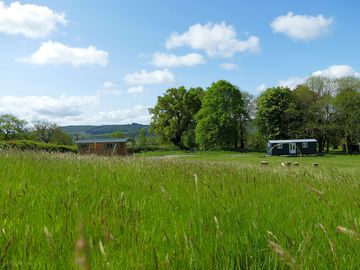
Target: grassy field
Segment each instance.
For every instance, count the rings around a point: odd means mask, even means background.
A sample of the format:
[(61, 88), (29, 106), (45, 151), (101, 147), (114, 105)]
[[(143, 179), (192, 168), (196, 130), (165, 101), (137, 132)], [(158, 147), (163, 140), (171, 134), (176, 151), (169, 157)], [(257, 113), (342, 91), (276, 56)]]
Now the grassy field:
[[(295, 158), (275, 157), (266, 157), (262, 154), (206, 153), (200, 154), (175, 152), (169, 157), (157, 154), (127, 158), (84, 157), (71, 154), (59, 154), (1, 151), (0, 159), (0, 268), (11, 269), (71, 269), (75, 268), (92, 269), (310, 269), (360, 269), (360, 156), (336, 156)], [(282, 167), (281, 162), (299, 162), (298, 166)], [(260, 166), (261, 160), (268, 160), (269, 166)], [(318, 167), (313, 166), (314, 161), (318, 163)]]

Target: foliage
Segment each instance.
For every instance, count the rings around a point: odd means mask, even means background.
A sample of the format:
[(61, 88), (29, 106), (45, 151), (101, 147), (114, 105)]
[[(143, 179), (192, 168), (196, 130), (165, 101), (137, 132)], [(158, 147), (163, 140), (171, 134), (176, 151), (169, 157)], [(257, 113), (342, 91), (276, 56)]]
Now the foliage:
[(239, 135), (241, 118), (245, 116), (244, 103), (241, 93), (237, 87), (224, 80), (220, 80), (212, 84), (207, 90), (203, 99), (203, 104), (196, 117), (197, 121), (196, 132), (196, 141), (201, 150), (237, 150), (239, 146)]
[(65, 145), (74, 145), (74, 141), (73, 139), (69, 134), (59, 127), (54, 130), (54, 133), (53, 138), (50, 142), (54, 144)]
[(289, 88), (277, 87), (270, 88), (261, 94), (257, 101), (257, 122), (260, 132), (268, 139), (287, 139), (291, 136), (290, 133), (296, 127), (301, 126), (301, 119), (298, 114), (299, 111), (294, 99), (292, 92)]
[(34, 139), (41, 142), (57, 144), (64, 145), (72, 145), (74, 144), (73, 140), (70, 135), (60, 128), (56, 123), (44, 120), (36, 120), (38, 121), (33, 121), (33, 126), (32, 135)]
[(151, 121), (151, 128), (164, 144), (170, 142), (179, 147), (184, 148), (190, 148), (194, 146), (194, 138), (191, 131), (195, 128), (196, 124), (194, 116), (199, 110), (201, 106), (203, 94), (203, 90), (200, 88), (192, 88), (186, 91), (185, 87), (181, 87), (168, 89), (164, 95), (158, 97), (157, 103), (154, 108), (150, 108), (149, 111), (152, 116)]
[(327, 153), (329, 150), (329, 146), (331, 134), (334, 133), (333, 130), (334, 126), (333, 125), (335, 113), (332, 103), (333, 103), (333, 97), (336, 93), (338, 85), (337, 85), (336, 81), (326, 77), (316, 76), (311, 76), (306, 80), (305, 85), (307, 85), (312, 92), (316, 94), (316, 98), (313, 104), (312, 111), (313, 116), (312, 117), (313, 121), (309, 121), (308, 125), (310, 125), (309, 132), (316, 138), (318, 142), (319, 152), (324, 151), (325, 146), (327, 143)]
[(146, 131), (143, 127), (141, 130), (140, 128), (139, 134), (136, 138), (136, 143), (141, 147), (145, 147), (147, 142)]
[[(332, 156), (320, 158), (291, 158), (301, 164), (296, 167), (282, 168), (284, 157), (268, 158), (269, 166), (259, 166), (264, 156), (215, 153), (208, 153), (181, 159), (167, 158), (109, 158), (68, 154), (31, 153), (21, 151), (11, 152), (3, 151), (0, 156), (1, 204), (2, 208), (1, 231), (1, 267), (5, 269), (75, 269), (78, 262), (86, 262), (94, 269), (286, 269), (289, 260), (296, 269), (357, 269), (360, 264), (360, 243), (357, 237), (359, 233), (358, 181), (360, 156)], [(320, 164), (316, 168), (312, 166), (313, 161)]]
[(11, 114), (3, 114), (1, 115), (0, 116), (0, 132), (5, 140), (19, 139), (25, 136), (26, 130), (25, 125), (26, 127), (26, 121), (22, 120)]
[(47, 143), (51, 142), (53, 140), (55, 131), (58, 127), (56, 123), (44, 120), (35, 120), (37, 121), (33, 121), (33, 134), (36, 140)]
[(360, 139), (360, 92), (350, 88), (345, 88), (340, 91), (336, 96), (334, 102), (337, 114), (338, 129), (341, 130), (343, 137), (345, 138), (347, 151), (350, 155), (353, 152), (352, 147), (354, 143), (359, 143)]
[(131, 147), (133, 153), (151, 152), (154, 151), (164, 151), (166, 152), (179, 150), (179, 147), (172, 145), (166, 144), (168, 145), (154, 144), (149, 144), (144, 146), (136, 145), (132, 148)]
[(77, 147), (75, 146), (64, 145), (48, 143), (39, 142), (26, 140), (19, 140), (15, 141), (0, 141), (0, 150), (10, 149), (29, 150), (35, 151), (56, 152), (77, 152)]
[(250, 134), (249, 130), (251, 127), (251, 123), (254, 118), (255, 118), (256, 110), (256, 102), (253, 96), (245, 91), (241, 91), (242, 99), (244, 103), (244, 107), (243, 112), (240, 116), (239, 125), (239, 139), (240, 149), (244, 150), (245, 148), (245, 141), (249, 141)]
[(123, 132), (119, 131), (118, 131), (111, 133), (111, 137), (114, 138), (126, 138), (126, 136)]

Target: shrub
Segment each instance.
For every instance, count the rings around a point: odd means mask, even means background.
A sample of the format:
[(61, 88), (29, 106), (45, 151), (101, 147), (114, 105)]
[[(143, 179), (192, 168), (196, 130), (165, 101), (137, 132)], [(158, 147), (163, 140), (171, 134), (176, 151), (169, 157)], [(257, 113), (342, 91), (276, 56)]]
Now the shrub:
[(22, 140), (18, 141), (0, 141), (0, 149), (10, 149), (31, 150), (35, 151), (56, 152), (71, 152), (76, 153), (77, 151), (77, 147), (75, 146), (59, 145), (55, 144), (38, 142), (26, 140)]

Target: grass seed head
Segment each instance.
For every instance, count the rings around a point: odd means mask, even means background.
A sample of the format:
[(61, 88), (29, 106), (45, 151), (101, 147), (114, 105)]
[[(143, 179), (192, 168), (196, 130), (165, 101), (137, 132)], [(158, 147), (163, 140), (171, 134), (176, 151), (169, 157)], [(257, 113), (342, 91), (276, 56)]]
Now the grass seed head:
[(196, 173), (194, 173), (194, 178), (195, 184), (196, 192), (199, 192), (198, 181), (198, 177)]
[(360, 234), (357, 232), (353, 230), (351, 230), (341, 226), (337, 226), (336, 231), (338, 232), (349, 236), (353, 239), (360, 241)]
[(296, 262), (294, 258), (290, 255), (288, 251), (278, 244), (270, 240), (268, 242), (269, 246), (273, 251), (279, 258), (282, 261), (292, 269), (297, 269)]

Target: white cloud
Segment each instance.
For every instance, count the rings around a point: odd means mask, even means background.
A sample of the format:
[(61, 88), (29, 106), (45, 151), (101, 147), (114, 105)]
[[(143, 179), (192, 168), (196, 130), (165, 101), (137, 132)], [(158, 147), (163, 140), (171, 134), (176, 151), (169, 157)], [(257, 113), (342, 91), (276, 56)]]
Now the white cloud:
[(256, 92), (260, 94), (261, 93), (263, 92), (268, 88), (266, 84), (262, 84), (256, 87)]
[(152, 84), (162, 84), (173, 83), (175, 80), (174, 74), (167, 69), (163, 69), (165, 70), (157, 70), (150, 72), (145, 71), (147, 70), (143, 70), (140, 72), (136, 72), (131, 74), (127, 74), (124, 79), (127, 83), (131, 85)]
[(53, 121), (60, 125), (80, 125), (89, 124), (93, 125), (110, 124), (122, 124), (135, 123), (148, 124), (150, 121), (150, 116), (147, 108), (141, 105), (137, 105), (131, 108), (127, 108), (118, 110), (94, 112), (93, 111), (100, 103), (100, 95), (86, 96), (66, 96), (64, 95), (57, 98), (46, 96), (0, 96), (0, 114), (6, 113), (10, 113), (29, 122), (33, 120), (44, 120)]
[(188, 66), (192, 66), (202, 64), (206, 63), (205, 62), (205, 60), (203, 56), (199, 54), (195, 53), (191, 53), (183, 56), (177, 56), (173, 54), (156, 53), (154, 54), (153, 55), (152, 63), (154, 66), (161, 67), (171, 67)]
[(255, 36), (251, 36), (246, 40), (242, 41), (237, 39), (237, 34), (233, 26), (228, 25), (224, 22), (220, 24), (214, 24), (210, 22), (204, 25), (198, 24), (190, 26), (188, 30), (182, 34), (174, 33), (167, 39), (165, 47), (168, 49), (184, 46), (188, 46), (193, 49), (205, 50), (210, 57), (214, 57), (218, 56), (223, 57), (232, 57), (235, 53), (248, 51), (253, 52), (259, 51), (259, 38)]
[(103, 84), (103, 88), (116, 88), (117, 86), (115, 83), (108, 81)]
[(345, 65), (331, 65), (333, 66), (329, 66), (327, 69), (321, 70), (316, 71), (311, 74), (314, 76), (322, 76), (327, 77), (332, 79), (336, 79), (344, 77), (351, 76), (360, 77), (360, 73), (356, 72), (351, 66)]
[(87, 124), (94, 124), (98, 125), (105, 124), (126, 124), (133, 123), (148, 124), (150, 121), (150, 116), (147, 108), (141, 105), (137, 105), (132, 108), (117, 110), (106, 112), (100, 112), (87, 120)]
[(53, 11), (45, 6), (41, 6), (30, 4), (22, 4), (18, 2), (13, 2), (8, 6), (2, 1), (0, 1), (0, 32), (13, 35), (23, 35), (29, 38), (41, 38), (46, 36), (56, 29), (56, 26), (59, 24), (63, 25), (68, 24), (64, 13), (58, 13)]
[(220, 67), (227, 70), (233, 70), (238, 69), (238, 65), (234, 63), (224, 63), (220, 64)]
[(100, 50), (93, 46), (90, 46), (86, 48), (69, 47), (59, 42), (48, 41), (43, 43), (37, 51), (28, 57), (20, 60), (33, 64), (38, 65), (44, 65), (49, 64), (53, 65), (68, 64), (72, 65), (76, 67), (83, 65), (97, 65), (106, 66), (108, 61), (108, 52)]
[(27, 96), (23, 97), (15, 96), (4, 96), (0, 98), (0, 114), (5, 113), (10, 113), (28, 121), (42, 119), (58, 122), (63, 122), (78, 116), (82, 115), (84, 110), (90, 107), (97, 105), (99, 101), (99, 96), (60, 96), (59, 98), (55, 98), (47, 96)]
[(279, 80), (278, 82), (278, 86), (285, 87), (287, 87), (291, 89), (295, 89), (297, 85), (304, 83), (306, 79), (307, 78), (295, 77), (291, 77), (285, 80)]
[(304, 15), (294, 15), (291, 11), (286, 15), (275, 18), (271, 24), (271, 27), (275, 33), (283, 33), (288, 36), (295, 40), (300, 40), (307, 41), (315, 39), (325, 35), (329, 32), (330, 27), (333, 22), (333, 19), (324, 17), (323, 15), (312, 16)]
[[(360, 73), (354, 70), (351, 66), (347, 65), (333, 65), (323, 70), (319, 70), (311, 73), (310, 76), (319, 76), (326, 77), (332, 79), (336, 79), (350, 76), (359, 77), (360, 77)], [(278, 86), (287, 87), (291, 89), (295, 89), (299, 84), (303, 84), (306, 80), (309, 77), (290, 77), (290, 78), (283, 80), (279, 80), (278, 82)]]
[(97, 92), (101, 95), (112, 95), (119, 96), (124, 93), (123, 92), (123, 91), (119, 89), (118, 85), (115, 84), (115, 83), (108, 81), (104, 83), (102, 89), (99, 91)]
[(145, 93), (145, 89), (143, 85), (140, 86), (132, 87), (128, 89), (127, 88), (127, 92), (131, 95), (135, 96), (139, 96)]

